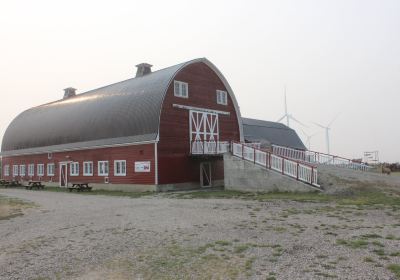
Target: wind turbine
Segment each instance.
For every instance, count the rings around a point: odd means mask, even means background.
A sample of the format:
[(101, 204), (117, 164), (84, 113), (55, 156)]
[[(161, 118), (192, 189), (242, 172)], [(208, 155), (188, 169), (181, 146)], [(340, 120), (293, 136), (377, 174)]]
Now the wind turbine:
[(330, 144), (329, 131), (331, 128), (331, 126), (336, 119), (337, 119), (338, 115), (326, 126), (324, 126), (315, 122), (312, 122), (316, 125), (322, 128), (323, 129), (325, 129), (326, 144), (327, 154), (330, 154)]
[(309, 135), (302, 129), (301, 130), (303, 134), (306, 138), (306, 146), (308, 146), (308, 150), (311, 150), (311, 138), (318, 134), (319, 133), (316, 133)]
[(284, 100), (285, 114), (276, 122), (281, 122), (282, 120), (286, 118), (286, 122), (288, 127), (290, 127), (290, 120), (292, 120), (296, 122), (305, 127), (308, 127), (302, 123), (295, 118), (294, 119), (293, 115), (288, 113), (287, 106), (286, 89), (286, 84), (284, 87)]

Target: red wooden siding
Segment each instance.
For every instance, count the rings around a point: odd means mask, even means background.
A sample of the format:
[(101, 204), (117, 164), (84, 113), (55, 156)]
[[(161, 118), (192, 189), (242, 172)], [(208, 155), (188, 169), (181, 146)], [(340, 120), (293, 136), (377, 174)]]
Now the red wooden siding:
[[(79, 162), (79, 176), (70, 176), (70, 171), (68, 171), (68, 182), (77, 182), (104, 183), (104, 176), (98, 176), (98, 161), (109, 161), (109, 183), (114, 184), (155, 184), (155, 177), (154, 144), (145, 144), (141, 145), (134, 145), (130, 146), (94, 149), (55, 153), (52, 154), (52, 159), (49, 159), (47, 154), (10, 157), (3, 157), (3, 173), (5, 164), (10, 166), (10, 176), (5, 177), (5, 179), (12, 179), (13, 165), (26, 165), (26, 175), (22, 179), (19, 175), (16, 179), (33, 180), (37, 180), (59, 182), (59, 173), (60, 171), (59, 162), (69, 161)], [(126, 176), (114, 176), (114, 160), (126, 160)], [(135, 173), (134, 168), (135, 161), (150, 161), (151, 165), (150, 172), (140, 173)], [(93, 161), (93, 176), (83, 176), (83, 161)], [(51, 178), (47, 175), (47, 163), (55, 163), (55, 176)], [(37, 164), (45, 164), (45, 176), (39, 178), (37, 175)], [(28, 164), (35, 164), (35, 176), (32, 178), (28, 176)]]
[[(174, 86), (173, 82), (168, 89), (163, 105), (160, 121), (160, 141), (158, 145), (159, 183), (163, 184), (193, 182), (199, 181), (199, 166), (200, 160), (190, 156), (189, 115), (189, 110), (184, 109), (174, 108), (173, 104), (183, 105), (197, 107), (229, 112), (231, 115), (219, 115), (219, 137), (220, 141), (240, 141), (240, 134), (236, 112), (232, 101), (228, 94), (228, 105), (223, 105), (217, 104), (216, 90), (222, 90), (227, 91), (224, 85), (215, 72), (203, 63), (194, 63), (184, 68), (176, 75), (175, 80), (188, 83), (189, 98), (180, 98), (174, 96)], [(222, 158), (214, 159), (216, 158), (202, 161), (212, 161), (215, 172), (213, 178), (223, 179), (223, 175)]]

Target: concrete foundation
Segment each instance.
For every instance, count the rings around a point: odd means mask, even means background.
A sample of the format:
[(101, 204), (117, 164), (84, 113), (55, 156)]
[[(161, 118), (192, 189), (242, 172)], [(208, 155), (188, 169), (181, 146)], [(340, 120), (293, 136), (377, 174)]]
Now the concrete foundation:
[(317, 188), (310, 186), (287, 176), (282, 175), (274, 171), (266, 169), (262, 167), (228, 154), (224, 154), (224, 175), (225, 189), (228, 190), (247, 191), (254, 192), (271, 192), (275, 191), (286, 192), (309, 192), (318, 190)]

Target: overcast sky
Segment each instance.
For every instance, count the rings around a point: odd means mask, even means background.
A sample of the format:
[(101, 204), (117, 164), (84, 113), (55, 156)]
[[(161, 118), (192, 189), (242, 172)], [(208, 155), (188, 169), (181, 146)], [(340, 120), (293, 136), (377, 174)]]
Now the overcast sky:
[[(308, 134), (318, 133), (310, 142), (313, 150), (325, 151), (325, 133), (311, 122), (317, 122), (326, 125), (339, 114), (331, 128), (331, 153), (357, 159), (366, 151), (379, 150), (381, 159), (387, 161), (400, 161), (400, 1), (336, 0), (217, 1), (131, 1), (77, 1), (73, 0), (63, 1), (8, 1), (0, 0), (0, 88), (1, 106), (0, 135), (1, 139), (11, 120), (25, 109), (61, 98), (65, 87), (73, 86), (82, 92), (135, 76), (135, 65), (142, 62), (152, 63), (155, 70), (199, 57), (207, 57), (222, 71), (235, 92), (243, 116), (275, 121), (283, 115), (283, 88), (286, 83), (289, 112), (307, 125), (304, 129)], [(292, 125), (304, 139), (298, 125)]]

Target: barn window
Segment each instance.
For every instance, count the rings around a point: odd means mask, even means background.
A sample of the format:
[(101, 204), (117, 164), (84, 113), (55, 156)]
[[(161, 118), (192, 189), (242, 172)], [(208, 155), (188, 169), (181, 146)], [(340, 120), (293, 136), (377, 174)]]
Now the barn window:
[(51, 163), (47, 164), (47, 175), (50, 176), (54, 176), (55, 174), (55, 165), (54, 163)]
[(34, 176), (34, 164), (29, 164), (28, 167), (28, 176)]
[(84, 162), (83, 165), (83, 175), (86, 176), (93, 176), (93, 162)]
[(108, 161), (99, 161), (98, 164), (98, 175), (101, 176), (108, 176), (109, 170), (109, 165)]
[(226, 105), (227, 105), (227, 93), (226, 91), (218, 90), (216, 91), (217, 97), (217, 104)]
[(73, 162), (71, 163), (70, 164), (70, 175), (73, 176), (79, 176), (79, 163), (77, 162)]
[(37, 175), (40, 176), (44, 176), (44, 164), (38, 164), (37, 167)]
[(118, 160), (114, 161), (114, 176), (126, 176), (126, 161), (124, 160)]
[(10, 166), (9, 165), (5, 165), (4, 168), (4, 176), (9, 176), (10, 174)]
[(26, 169), (25, 165), (20, 165), (20, 171), (19, 169), (20, 173), (19, 171), (20, 175), (21, 176), (25, 176), (26, 172), (26, 170), (24, 169)]
[(19, 166), (17, 165), (13, 165), (13, 177), (18, 176)]
[(183, 82), (179, 81), (174, 81), (174, 95), (178, 97), (187, 98), (188, 98), (188, 83)]

